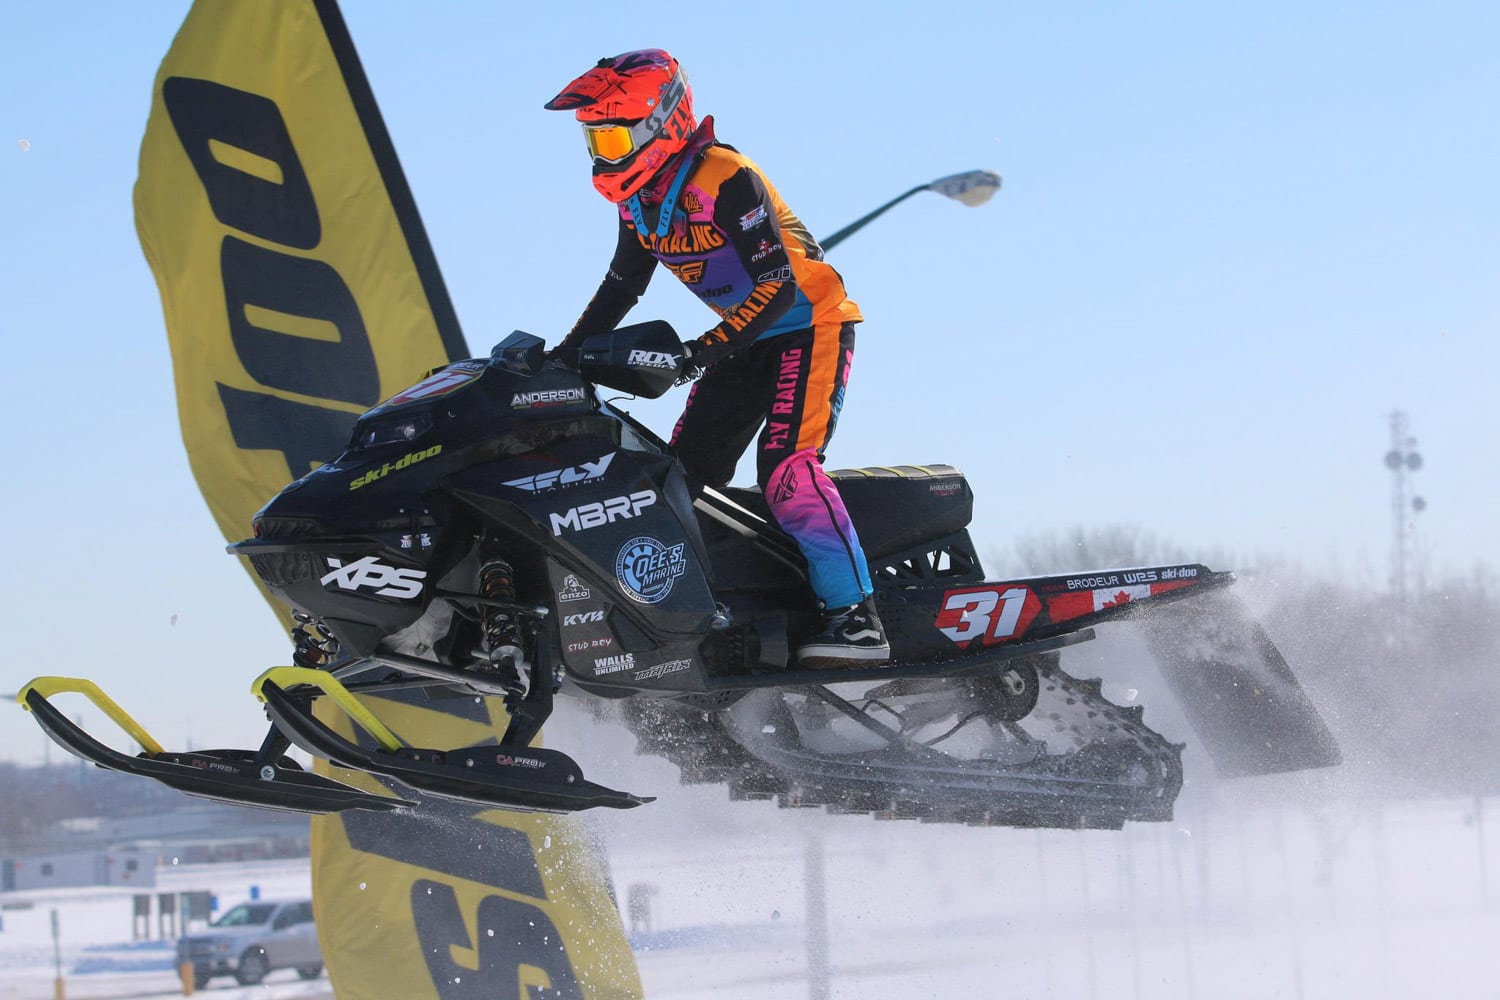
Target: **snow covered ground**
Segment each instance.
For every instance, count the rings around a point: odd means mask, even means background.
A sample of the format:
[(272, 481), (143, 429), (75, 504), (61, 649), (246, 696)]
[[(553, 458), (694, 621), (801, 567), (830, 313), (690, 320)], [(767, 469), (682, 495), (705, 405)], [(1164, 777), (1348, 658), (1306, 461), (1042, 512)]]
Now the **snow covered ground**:
[[(50, 914), (56, 910), (67, 1000), (182, 995), (175, 969), (175, 937), (160, 939), (157, 915), (149, 921), (150, 940), (132, 940), (132, 897), (138, 890), (102, 887), (0, 894), (0, 1000), (53, 1000), (56, 971)], [(213, 865), (181, 865), (159, 868), (157, 885), (149, 891), (154, 894), (209, 890), (217, 896), (220, 913), (257, 892), (265, 898), (310, 894), (310, 871), (305, 860)], [(289, 970), (273, 973), (260, 988), (241, 988), (231, 979), (218, 979), (197, 994), (219, 998), (332, 997), (327, 978), (305, 983)]]
[[(1167, 998), (1500, 998), (1500, 975), (1491, 962), (1500, 920), (1500, 802), (1470, 798), (1382, 802), (1335, 797), (1306, 776), (1298, 780), (1236, 782), (1184, 796), (1173, 824), (1134, 825), (1121, 832), (975, 830), (776, 809), (767, 803), (727, 803), (721, 789), (654, 788), (664, 799), (648, 808), (589, 820), (609, 846), (611, 867), (623, 902), (633, 886), (651, 887), (651, 924), (631, 933), (648, 998), (757, 1000), (956, 997)], [(79, 890), (33, 898), (32, 910), (5, 909), (0, 941), (0, 1000), (53, 997), (50, 910), (59, 911), (67, 992), (71, 999), (180, 996), (168, 942), (130, 943), (129, 894)], [(309, 881), (305, 862), (180, 867), (164, 870), (156, 891), (211, 889), (229, 906), (258, 886), (263, 896), (305, 892)], [(283, 971), (253, 989), (219, 979), (199, 994), (223, 1000), (332, 996), (327, 979), (306, 983)]]
[(1500, 853), (1500, 815), (1490, 801), (1486, 827), (1475, 800), (1385, 804), (1325, 802), (1314, 807), (1218, 805), (1166, 825), (1134, 826), (1119, 833), (948, 829), (811, 815), (800, 845), (784, 837), (721, 846), (711, 872), (700, 883), (669, 879), (682, 854), (672, 846), (615, 858), (619, 885), (654, 878), (661, 920), (687, 927), (720, 924), (743, 933), (716, 953), (700, 945), (662, 954), (638, 949), (650, 997), (808, 998), (808, 902), (800, 880), (820, 848), (826, 873), (828, 997), (1268, 998), (1500, 997), (1500, 976), (1488, 958), (1500, 931), (1500, 888), (1490, 885)]

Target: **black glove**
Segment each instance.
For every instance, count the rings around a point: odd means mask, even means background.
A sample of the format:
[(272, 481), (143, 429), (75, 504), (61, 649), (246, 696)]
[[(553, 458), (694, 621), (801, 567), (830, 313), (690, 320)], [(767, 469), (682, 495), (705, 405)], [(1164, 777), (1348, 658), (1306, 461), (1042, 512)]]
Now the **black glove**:
[(564, 342), (548, 352), (545, 359), (547, 364), (565, 367), (576, 371), (580, 368), (581, 352), (581, 346), (571, 346)]
[(679, 386), (684, 385), (695, 380), (703, 375), (707, 366), (694, 361), (695, 353), (700, 355), (704, 353), (703, 345), (695, 341), (687, 341), (682, 344), (683, 356), (682, 368), (674, 383)]

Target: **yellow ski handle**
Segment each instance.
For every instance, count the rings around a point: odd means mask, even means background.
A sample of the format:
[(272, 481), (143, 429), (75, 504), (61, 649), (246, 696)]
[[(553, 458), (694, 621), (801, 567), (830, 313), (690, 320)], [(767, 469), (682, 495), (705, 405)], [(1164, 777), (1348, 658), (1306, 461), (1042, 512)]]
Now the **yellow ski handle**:
[(33, 691), (45, 700), (58, 693), (81, 693), (138, 743), (149, 754), (160, 754), (164, 752), (162, 746), (138, 723), (93, 682), (86, 679), (51, 676), (36, 677), (22, 688), (16, 697), (22, 708), (30, 711), (26, 696)]
[(251, 691), (261, 702), (266, 701), (261, 689), (268, 681), (283, 689), (298, 684), (314, 686), (327, 695), (388, 752), (394, 752), (407, 745), (387, 727), (331, 674), (324, 670), (293, 666), (279, 666), (268, 669), (251, 684)]

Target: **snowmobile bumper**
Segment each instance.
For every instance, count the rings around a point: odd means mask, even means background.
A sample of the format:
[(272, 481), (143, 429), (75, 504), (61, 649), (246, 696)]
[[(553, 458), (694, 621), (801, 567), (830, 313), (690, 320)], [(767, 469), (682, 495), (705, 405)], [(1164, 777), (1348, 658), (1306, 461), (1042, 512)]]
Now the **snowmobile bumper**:
[[(600, 786), (585, 779), (578, 764), (560, 751), (519, 745), (489, 744), (446, 750), (411, 747), (390, 730), (327, 671), (296, 667), (278, 667), (264, 672), (251, 689), (264, 703), (275, 726), (298, 747), (341, 766), (390, 777), (427, 794), (522, 811), (571, 812), (594, 807), (631, 808), (654, 800)], [(311, 698), (289, 693), (287, 687), (311, 686), (331, 698), (377, 745), (369, 750), (348, 740), (316, 718), (310, 710)]]
[[(401, 798), (372, 794), (301, 768), (296, 762), (275, 752), (228, 749), (178, 752), (166, 751), (152, 736), (90, 680), (59, 677), (38, 677), (21, 689), (16, 698), (53, 740), (70, 752), (103, 768), (148, 777), (188, 794), (227, 803), (309, 813), (326, 813), (355, 808), (389, 810), (412, 804)], [(47, 700), (58, 693), (82, 693), (143, 748), (135, 757), (118, 751), (94, 739)]]

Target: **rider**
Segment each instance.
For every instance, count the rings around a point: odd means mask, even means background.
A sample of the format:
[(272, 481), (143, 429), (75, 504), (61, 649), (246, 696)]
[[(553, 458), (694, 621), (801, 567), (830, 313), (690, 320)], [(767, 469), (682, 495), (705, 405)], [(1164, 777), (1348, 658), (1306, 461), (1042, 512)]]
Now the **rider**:
[(573, 359), (587, 335), (614, 329), (644, 293), (658, 260), (719, 316), (721, 322), (684, 346), (686, 371), (696, 381), (670, 441), (689, 476), (714, 487), (726, 484), (758, 428), (757, 478), (777, 524), (798, 542), (822, 613), (821, 629), (797, 649), (804, 666), (873, 665), (889, 660), (889, 645), (875, 608), (867, 562), (846, 509), (822, 462), (842, 404), (860, 313), (816, 242), (751, 159), (715, 139), (712, 117), (696, 122), (687, 75), (666, 51), (648, 48), (603, 59), (545, 105), (548, 110), (572, 111), (582, 124), (593, 163), (593, 186), (619, 209), (618, 242), (605, 279), (556, 354)]

